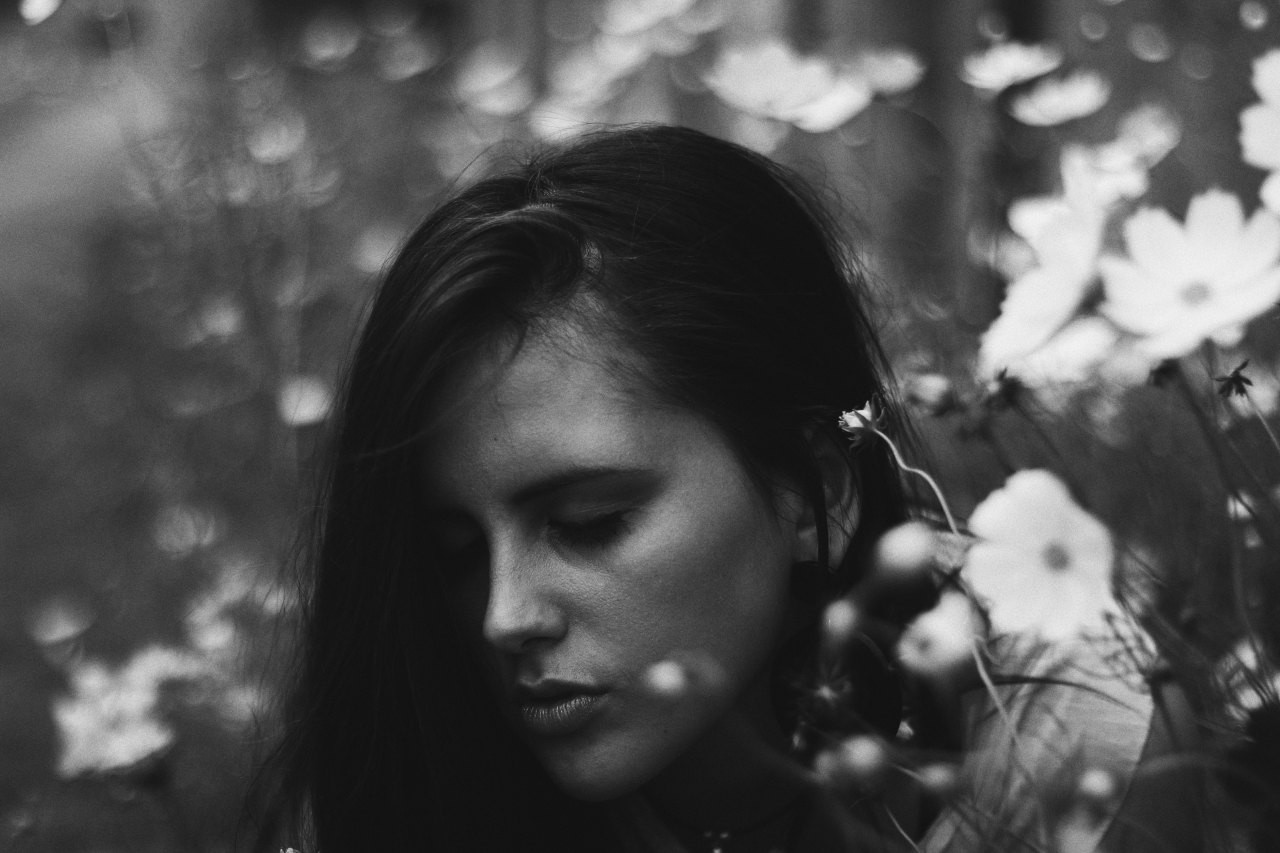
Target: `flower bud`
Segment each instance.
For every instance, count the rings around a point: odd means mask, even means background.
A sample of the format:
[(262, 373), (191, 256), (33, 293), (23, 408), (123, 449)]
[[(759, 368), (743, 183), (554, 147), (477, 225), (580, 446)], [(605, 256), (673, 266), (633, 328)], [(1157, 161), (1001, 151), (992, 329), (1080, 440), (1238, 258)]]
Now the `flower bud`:
[(919, 574), (928, 572), (934, 567), (938, 549), (937, 534), (930, 526), (920, 521), (909, 521), (891, 529), (880, 538), (875, 548), (874, 556), (876, 569), (879, 574), (886, 576), (912, 578)]
[(859, 620), (859, 614), (856, 606), (849, 599), (840, 599), (828, 605), (824, 612), (822, 622), (822, 641), (825, 650), (832, 653), (838, 653), (850, 643), (857, 632)]
[(958, 768), (953, 764), (945, 762), (939, 762), (926, 765), (918, 770), (918, 777), (921, 788), (930, 795), (939, 799), (948, 799), (958, 790), (960, 781)]
[(937, 557), (940, 545), (936, 532), (924, 522), (911, 521), (889, 530), (878, 541), (873, 552), (871, 574), (858, 592), (868, 609), (878, 616), (899, 624), (906, 623), (917, 614), (934, 606), (938, 598), (938, 584), (936, 578)]
[(841, 786), (854, 785), (864, 789), (873, 789), (880, 786), (890, 767), (888, 750), (879, 739), (868, 735), (857, 735), (844, 740), (838, 745), (819, 754), (815, 760), (815, 772), (830, 783)]
[(973, 665), (974, 642), (982, 636), (983, 626), (973, 605), (963, 593), (952, 591), (944, 594), (935, 608), (919, 616), (907, 627), (898, 643), (897, 656), (902, 666), (915, 674), (929, 678), (950, 680), (957, 679)]

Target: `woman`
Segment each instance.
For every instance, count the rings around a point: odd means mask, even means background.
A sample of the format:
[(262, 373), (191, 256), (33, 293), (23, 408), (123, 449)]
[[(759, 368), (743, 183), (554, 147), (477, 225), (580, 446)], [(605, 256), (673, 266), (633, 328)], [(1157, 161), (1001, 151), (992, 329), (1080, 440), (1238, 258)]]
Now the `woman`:
[[(274, 778), (276, 811), (263, 837), (313, 850), (788, 850), (892, 849), (898, 820), (879, 799), (837, 808), (792, 754), (824, 745), (818, 719), (802, 704), (823, 608), (858, 582), (871, 544), (907, 516), (900, 482), (882, 444), (851, 450), (836, 426), (839, 413), (876, 398), (897, 417), (876, 335), (861, 306), (865, 286), (818, 207), (779, 165), (731, 144), (679, 127), (638, 127), (591, 134), (466, 188), (431, 215), (404, 245), (376, 295), (345, 382), (309, 560), (302, 658)], [(902, 705), (896, 683), (874, 650), (853, 667), (835, 722), (840, 731), (895, 732)]]

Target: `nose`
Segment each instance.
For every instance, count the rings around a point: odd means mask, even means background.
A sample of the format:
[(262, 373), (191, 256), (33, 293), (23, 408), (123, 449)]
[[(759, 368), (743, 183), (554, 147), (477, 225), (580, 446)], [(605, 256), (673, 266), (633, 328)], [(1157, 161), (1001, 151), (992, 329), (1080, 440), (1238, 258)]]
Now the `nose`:
[(564, 636), (567, 626), (563, 610), (556, 602), (555, 576), (552, 567), (538, 564), (534, 554), (511, 545), (502, 546), (495, 543), (491, 552), (489, 596), (484, 617), (483, 636), (490, 645), (500, 651), (512, 653), (528, 652), (541, 642), (553, 642)]

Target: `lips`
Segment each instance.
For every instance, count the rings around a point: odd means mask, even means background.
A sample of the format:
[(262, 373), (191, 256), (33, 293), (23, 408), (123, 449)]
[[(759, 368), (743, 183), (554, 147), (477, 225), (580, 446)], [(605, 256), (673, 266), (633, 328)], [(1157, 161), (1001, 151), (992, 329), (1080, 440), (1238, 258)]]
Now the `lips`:
[(586, 727), (604, 707), (607, 695), (601, 689), (581, 684), (551, 680), (543, 680), (532, 684), (522, 683), (517, 685), (515, 709), (518, 721), (529, 734), (542, 737), (564, 737), (575, 733)]

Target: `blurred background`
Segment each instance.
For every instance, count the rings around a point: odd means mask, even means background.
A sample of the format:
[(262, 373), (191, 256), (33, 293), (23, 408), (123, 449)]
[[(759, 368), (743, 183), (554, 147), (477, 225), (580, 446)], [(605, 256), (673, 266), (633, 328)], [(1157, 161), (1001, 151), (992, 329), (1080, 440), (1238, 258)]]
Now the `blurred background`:
[[(996, 316), (1020, 247), (1004, 222), (1013, 199), (1062, 191), (1058, 160), (1065, 144), (1102, 145), (1136, 108), (1175, 142), (1151, 157), (1147, 200), (1181, 215), (1192, 193), (1223, 186), (1254, 205), (1265, 172), (1241, 161), (1239, 112), (1256, 100), (1250, 63), (1280, 42), (1277, 0), (100, 0), (0, 0), (0, 849), (30, 851), (230, 851), (254, 743), (254, 718), (270, 703), (292, 601), (281, 581), (315, 443), (351, 333), (381, 266), (407, 231), (456, 184), (505, 154), (590, 124), (644, 121), (684, 123), (762, 150), (796, 167), (830, 195), (883, 299), (889, 350), (921, 401), (974, 387), (979, 337)], [(989, 452), (947, 452), (957, 428), (923, 425), (961, 511), (1003, 478)], [(1273, 335), (1260, 335), (1255, 352), (1274, 360)], [(1032, 44), (1025, 55), (996, 48)]]

